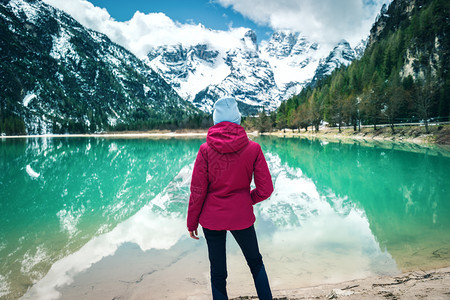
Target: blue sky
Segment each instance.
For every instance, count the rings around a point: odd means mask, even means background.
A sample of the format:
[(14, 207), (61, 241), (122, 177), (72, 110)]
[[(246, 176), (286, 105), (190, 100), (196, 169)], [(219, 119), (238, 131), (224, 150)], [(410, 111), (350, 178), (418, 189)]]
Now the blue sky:
[(128, 0), (124, 1), (116, 0), (89, 0), (93, 5), (106, 9), (113, 18), (118, 21), (127, 21), (131, 19), (136, 11), (139, 11), (147, 14), (149, 13), (162, 12), (173, 20), (182, 23), (192, 23), (196, 24), (200, 23), (209, 28), (219, 30), (228, 30), (230, 24), (234, 27), (245, 27), (253, 29), (257, 34), (259, 42), (263, 39), (269, 39), (274, 30), (267, 26), (259, 25), (235, 11), (230, 7), (225, 7), (214, 1), (196, 0), (160, 0), (156, 1), (134, 0)]

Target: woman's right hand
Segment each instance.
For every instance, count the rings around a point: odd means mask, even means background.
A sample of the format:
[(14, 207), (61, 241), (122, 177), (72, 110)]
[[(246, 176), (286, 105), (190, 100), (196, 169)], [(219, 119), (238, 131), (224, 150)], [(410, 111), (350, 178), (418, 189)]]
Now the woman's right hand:
[(192, 231), (189, 231), (190, 237), (194, 239), (199, 240), (198, 235), (198, 231), (196, 230)]

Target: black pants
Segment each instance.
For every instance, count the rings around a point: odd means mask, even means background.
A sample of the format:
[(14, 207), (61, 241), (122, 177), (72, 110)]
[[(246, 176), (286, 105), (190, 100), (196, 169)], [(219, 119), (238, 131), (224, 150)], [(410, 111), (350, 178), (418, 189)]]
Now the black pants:
[[(207, 242), (209, 259), (210, 261), (211, 284), (213, 299), (216, 300), (228, 299), (226, 288), (227, 269), (226, 260), (226, 240), (227, 230), (217, 231), (203, 228), (204, 234)], [(253, 225), (247, 229), (230, 231), (234, 237), (241, 249), (249, 267), (253, 277), (258, 296), (260, 300), (272, 299), (270, 287), (260, 252), (259, 251), (255, 229)]]

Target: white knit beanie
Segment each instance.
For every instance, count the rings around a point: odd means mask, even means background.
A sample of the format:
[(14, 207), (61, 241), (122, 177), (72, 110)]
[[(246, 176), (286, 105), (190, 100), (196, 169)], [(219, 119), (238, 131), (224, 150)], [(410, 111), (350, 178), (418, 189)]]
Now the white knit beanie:
[(216, 101), (214, 105), (213, 120), (215, 125), (221, 122), (226, 121), (232, 122), (240, 125), (241, 121), (241, 115), (238, 108), (235, 98), (231, 97), (223, 97)]

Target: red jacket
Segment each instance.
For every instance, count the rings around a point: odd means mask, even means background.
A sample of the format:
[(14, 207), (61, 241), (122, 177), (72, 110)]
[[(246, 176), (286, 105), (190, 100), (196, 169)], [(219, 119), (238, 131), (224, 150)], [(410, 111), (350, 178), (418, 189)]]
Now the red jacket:
[[(259, 144), (249, 140), (243, 127), (232, 122), (221, 122), (208, 129), (207, 142), (201, 145), (195, 162), (190, 189), (190, 195), (187, 219), (187, 225), (189, 232), (197, 229), (199, 223), (205, 228), (213, 230), (238, 230), (250, 227), (255, 221), (253, 210), (253, 205), (268, 198), (274, 190), (271, 177), (266, 161)], [(256, 188), (250, 191), (250, 186), (253, 174)]]

